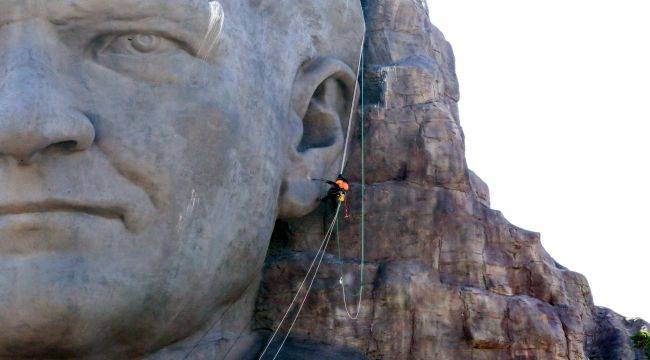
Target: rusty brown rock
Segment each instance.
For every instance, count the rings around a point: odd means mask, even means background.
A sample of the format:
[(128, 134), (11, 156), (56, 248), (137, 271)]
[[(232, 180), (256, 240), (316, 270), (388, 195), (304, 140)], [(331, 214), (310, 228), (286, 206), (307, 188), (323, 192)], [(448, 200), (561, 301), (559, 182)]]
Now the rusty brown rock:
[[(458, 87), (451, 48), (438, 29), (431, 25), (422, 3), (411, 0), (369, 0), (364, 2), (367, 22), (367, 39), (364, 63), (364, 91), (366, 188), (364, 201), (366, 209), (365, 225), (367, 270), (364, 282), (364, 298), (359, 319), (354, 322), (347, 317), (338, 283), (341, 266), (348, 294), (357, 292), (361, 217), (359, 132), (355, 133), (348, 174), (356, 183), (350, 198), (352, 216), (340, 223), (340, 250), (332, 243), (329, 248), (324, 267), (293, 333), (294, 338), (351, 349), (371, 359), (642, 359), (642, 355), (631, 348), (629, 336), (646, 322), (629, 321), (608, 310), (595, 307), (586, 278), (559, 265), (542, 247), (539, 234), (521, 229), (509, 223), (500, 212), (490, 208), (489, 188), (481, 179), (467, 168), (464, 152), (464, 137), (458, 118)], [(267, 260), (267, 270), (258, 302), (256, 320), (260, 328), (273, 329), (290, 299), (323, 235), (325, 213), (321, 210), (299, 220), (278, 224), (273, 248)], [(348, 299), (355, 311), (356, 296)]]

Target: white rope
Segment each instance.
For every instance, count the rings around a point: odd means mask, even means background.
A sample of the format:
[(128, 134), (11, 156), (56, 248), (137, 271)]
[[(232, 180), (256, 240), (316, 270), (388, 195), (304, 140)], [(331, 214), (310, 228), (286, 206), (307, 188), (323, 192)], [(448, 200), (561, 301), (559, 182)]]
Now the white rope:
[[(361, 306), (363, 298), (364, 266), (365, 268), (365, 179), (365, 162), (364, 111), (364, 79), (362, 74), (360, 87), (361, 91), (361, 122), (360, 126), (361, 136), (361, 242), (361, 254), (360, 273), (358, 297), (357, 306), (355, 315), (353, 315), (349, 309), (345, 285), (343, 279), (343, 274), (342, 267), (339, 281), (342, 291), (342, 295), (345, 309), (348, 317), (352, 320), (357, 320), (361, 312)], [(347, 147), (351, 131), (350, 130), (351, 119), (350, 119), (346, 141), (346, 149), (344, 152), (343, 164), (341, 173), (342, 173), (346, 162), (345, 156), (347, 152)], [(363, 43), (362, 46), (359, 61), (359, 72), (363, 64)], [(340, 252), (339, 248), (339, 261), (341, 261)], [(337, 241), (338, 239), (338, 225), (337, 227)], [(338, 240), (336, 246), (340, 246)], [(359, 78), (357, 75), (357, 83)]]
[(330, 239), (340, 211), (341, 205), (339, 202), (334, 217), (316, 254), (307, 272), (290, 304), (275, 330), (258, 359), (261, 360), (267, 351), (283, 324), (294, 305), (312, 270), (316, 262), (316, 260), (320, 258), (319, 262), (303, 300), (294, 318), (290, 328), (273, 358), (274, 360), (280, 352), (293, 327), (308, 296), (321, 264), (325, 251)]
[(360, 292), (358, 301), (357, 306), (356, 314), (353, 316), (350, 311), (347, 303), (345, 285), (343, 284), (342, 277), (340, 281), (343, 295), (344, 306), (348, 317), (353, 320), (357, 320), (360, 314), (361, 310), (361, 306), (363, 291), (363, 285), (361, 282), (360, 287)]
[(355, 108), (355, 103), (357, 94), (357, 90), (359, 81), (359, 76), (361, 69), (361, 64), (363, 52), (365, 44), (365, 29), (364, 31), (364, 36), (361, 44), (360, 53), (357, 70), (354, 89), (353, 92), (352, 104), (349, 116), (347, 127), (344, 147), (340, 170), (339, 174), (342, 174), (345, 168), (347, 161), (347, 156), (349, 145), (349, 141), (351, 134), (351, 126)]
[[(286, 342), (305, 304), (317, 276), (337, 221), (342, 203), (338, 203), (334, 217), (319, 248), (290, 304), (258, 359), (261, 360), (268, 350), (294, 305), (318, 259), (317, 265), (314, 271), (308, 287), (289, 328), (274, 356), (273, 360), (277, 358)], [(210, 8), (210, 17), (208, 29), (196, 55), (206, 61), (219, 39), (226, 19), (222, 6), (218, 1), (214, 0), (209, 2)], [(355, 102), (359, 85), (359, 77), (361, 70), (363, 54), (365, 43), (365, 29), (364, 36), (362, 40), (350, 112), (347, 127), (340, 172), (342, 174), (346, 165), (355, 107)], [(361, 278), (359, 302), (357, 306), (357, 314), (353, 317), (350, 312), (347, 303), (345, 289), (342, 275), (339, 281), (342, 287), (345, 309), (350, 318), (356, 320), (360, 312), (363, 290), (364, 247), (363, 242), (363, 187), (362, 190), (362, 251)], [(206, 332), (185, 357), (186, 358), (196, 349)], [(226, 358), (241, 336), (241, 332), (237, 339), (225, 355)], [(229, 311), (228, 307), (222, 316)], [(362, 184), (364, 177), (362, 173)], [(363, 98), (363, 89), (361, 89), (362, 94)]]
[[(289, 336), (298, 318), (301, 311), (305, 304), (311, 289), (317, 276), (320, 267), (324, 257), (328, 245), (331, 238), (332, 232), (331, 228), (328, 236), (326, 236), (327, 241), (326, 242), (322, 252), (321, 253), (319, 261), (311, 281), (309, 286), (293, 320), (291, 325), (288, 330), (281, 344), (273, 358), (273, 360), (277, 360), (276, 359)], [(338, 210), (335, 215), (335, 219), (338, 218)], [(340, 203), (339, 208), (340, 210)]]
[[(287, 317), (300, 293), (317, 259), (318, 263), (305, 294), (288, 330), (283, 339), (273, 358), (275, 360), (280, 353), (294, 326), (306, 302), (319, 270), (332, 234), (337, 223), (342, 203), (338, 203), (334, 217), (327, 231), (319, 249), (308, 270), (306, 275), (283, 317), (257, 360), (261, 360), (269, 348)], [(342, 174), (346, 166), (353, 119), (355, 111), (355, 104), (359, 83), (359, 77), (361, 70), (364, 46), (365, 46), (365, 30), (361, 44), (351, 107), (347, 127), (343, 153), (341, 163), (340, 174)], [(357, 314), (353, 317), (348, 309), (344, 286), (343, 288), (343, 295), (346, 311), (351, 319), (357, 320), (360, 312), (362, 296), (359, 297), (359, 303), (357, 309)], [(360, 296), (363, 292), (363, 271), (364, 261), (363, 259), (365, 251), (362, 239), (361, 289)], [(339, 283), (343, 286), (342, 276)], [(362, 235), (364, 231), (362, 227)]]

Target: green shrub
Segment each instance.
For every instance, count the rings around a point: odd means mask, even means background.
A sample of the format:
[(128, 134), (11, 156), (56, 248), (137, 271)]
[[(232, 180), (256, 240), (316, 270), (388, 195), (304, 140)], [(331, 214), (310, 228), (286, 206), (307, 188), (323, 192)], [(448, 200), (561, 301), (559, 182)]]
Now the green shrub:
[(633, 336), (632, 335), (632, 340), (636, 348), (643, 349), (645, 353), (646, 357), (650, 358), (650, 332), (646, 329), (642, 329), (642, 330)]

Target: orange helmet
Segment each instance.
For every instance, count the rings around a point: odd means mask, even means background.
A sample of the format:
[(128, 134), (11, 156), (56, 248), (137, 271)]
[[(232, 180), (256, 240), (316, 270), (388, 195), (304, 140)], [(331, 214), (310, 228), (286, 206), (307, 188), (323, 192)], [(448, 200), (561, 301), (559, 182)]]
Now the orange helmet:
[(346, 181), (339, 179), (335, 182), (339, 188), (345, 191), (349, 191), (350, 187), (348, 183)]

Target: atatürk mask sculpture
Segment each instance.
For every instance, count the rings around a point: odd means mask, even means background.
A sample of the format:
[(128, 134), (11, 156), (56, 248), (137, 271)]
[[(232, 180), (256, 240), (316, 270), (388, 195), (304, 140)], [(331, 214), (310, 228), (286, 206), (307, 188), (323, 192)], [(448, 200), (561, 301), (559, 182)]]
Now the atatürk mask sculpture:
[[(0, 357), (9, 358), (177, 358), (213, 325), (209, 335), (223, 340), (204, 352), (216, 352), (249, 322), (268, 241), (277, 217), (301, 216), (314, 208), (319, 194), (318, 184), (308, 179), (335, 175), (352, 100), (363, 26), (359, 3), (345, 0), (222, 0), (226, 20), (216, 46), (203, 58), (200, 53), (210, 26), (211, 7), (207, 0), (1, 0), (0, 6)], [(228, 308), (233, 309), (216, 327), (213, 322)]]

